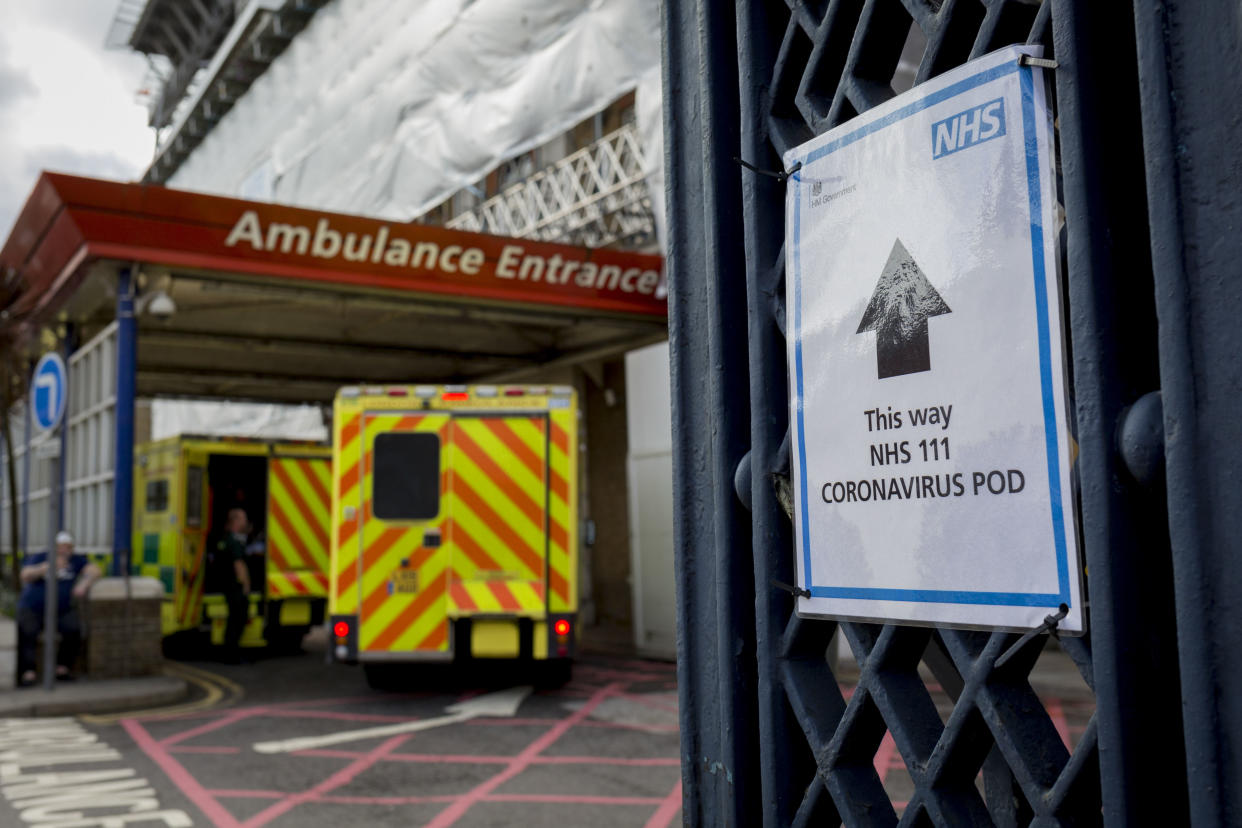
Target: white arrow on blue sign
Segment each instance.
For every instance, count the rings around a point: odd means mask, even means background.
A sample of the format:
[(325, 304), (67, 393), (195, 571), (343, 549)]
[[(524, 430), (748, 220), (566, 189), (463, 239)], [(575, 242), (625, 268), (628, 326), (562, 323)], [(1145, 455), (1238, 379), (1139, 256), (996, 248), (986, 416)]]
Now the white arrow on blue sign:
[(34, 373), (32, 386), (33, 413), (35, 422), (40, 429), (47, 430), (56, 428), (60, 423), (64, 414), (67, 396), (67, 373), (65, 363), (59, 354), (51, 352), (43, 355), (37, 364)]

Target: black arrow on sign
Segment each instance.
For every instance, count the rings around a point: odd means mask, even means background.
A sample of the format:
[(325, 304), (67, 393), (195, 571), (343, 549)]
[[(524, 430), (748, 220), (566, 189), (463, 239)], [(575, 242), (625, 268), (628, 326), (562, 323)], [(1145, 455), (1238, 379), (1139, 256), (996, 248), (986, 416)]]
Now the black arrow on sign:
[(878, 375), (880, 379), (930, 370), (928, 321), (930, 317), (951, 313), (950, 309), (905, 248), (897, 238), (856, 332), (876, 331)]

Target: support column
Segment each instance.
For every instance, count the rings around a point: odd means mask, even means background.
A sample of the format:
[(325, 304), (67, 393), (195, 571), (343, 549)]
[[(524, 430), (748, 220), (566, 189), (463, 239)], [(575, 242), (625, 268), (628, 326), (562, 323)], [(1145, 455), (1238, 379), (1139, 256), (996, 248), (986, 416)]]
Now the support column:
[(32, 411), (33, 407), (33, 391), (30, 378), (33, 373), (33, 366), (27, 365), (27, 390), (24, 408), (24, 435), (23, 476), (21, 496), (20, 535), (21, 547), (20, 554), (24, 557), (28, 550), (29, 532), (29, 503), (31, 483), (31, 439), (33, 427)]
[(72, 400), (73, 389), (69, 379), (69, 361), (77, 346), (77, 330), (73, 323), (67, 323), (62, 346), (62, 357), (66, 366), (65, 389), (66, 398), (65, 413), (60, 426), (60, 456), (58, 465), (59, 485), (59, 492), (56, 505), (56, 522), (57, 532), (66, 529), (66, 490), (68, 459), (68, 439), (70, 416), (69, 404)]
[(132, 529), (134, 420), (134, 406), (136, 390), (136, 320), (134, 311), (135, 287), (135, 274), (128, 267), (119, 271), (116, 316), (118, 322), (115, 427), (116, 439), (114, 489), (112, 575), (120, 575), (130, 567)]

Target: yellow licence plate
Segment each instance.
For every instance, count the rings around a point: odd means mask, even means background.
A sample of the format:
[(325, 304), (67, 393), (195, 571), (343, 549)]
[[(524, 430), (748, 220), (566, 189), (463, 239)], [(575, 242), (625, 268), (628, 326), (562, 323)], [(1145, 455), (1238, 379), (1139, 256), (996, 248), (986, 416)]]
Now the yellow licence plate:
[(412, 570), (398, 570), (393, 573), (391, 580), (394, 593), (414, 593), (418, 591), (418, 571)]

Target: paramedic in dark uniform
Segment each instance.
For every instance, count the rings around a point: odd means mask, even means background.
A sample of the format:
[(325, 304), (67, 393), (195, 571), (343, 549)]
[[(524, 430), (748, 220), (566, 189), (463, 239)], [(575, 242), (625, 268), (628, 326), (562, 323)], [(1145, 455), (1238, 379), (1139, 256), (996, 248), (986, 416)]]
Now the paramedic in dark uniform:
[(240, 661), (239, 643), (248, 619), (250, 583), (250, 576), (246, 558), (246, 544), (249, 522), (245, 509), (235, 508), (229, 510), (224, 535), (217, 543), (213, 558), (213, 564), (216, 571), (216, 580), (229, 608), (224, 640), (223, 660), (232, 663)]

